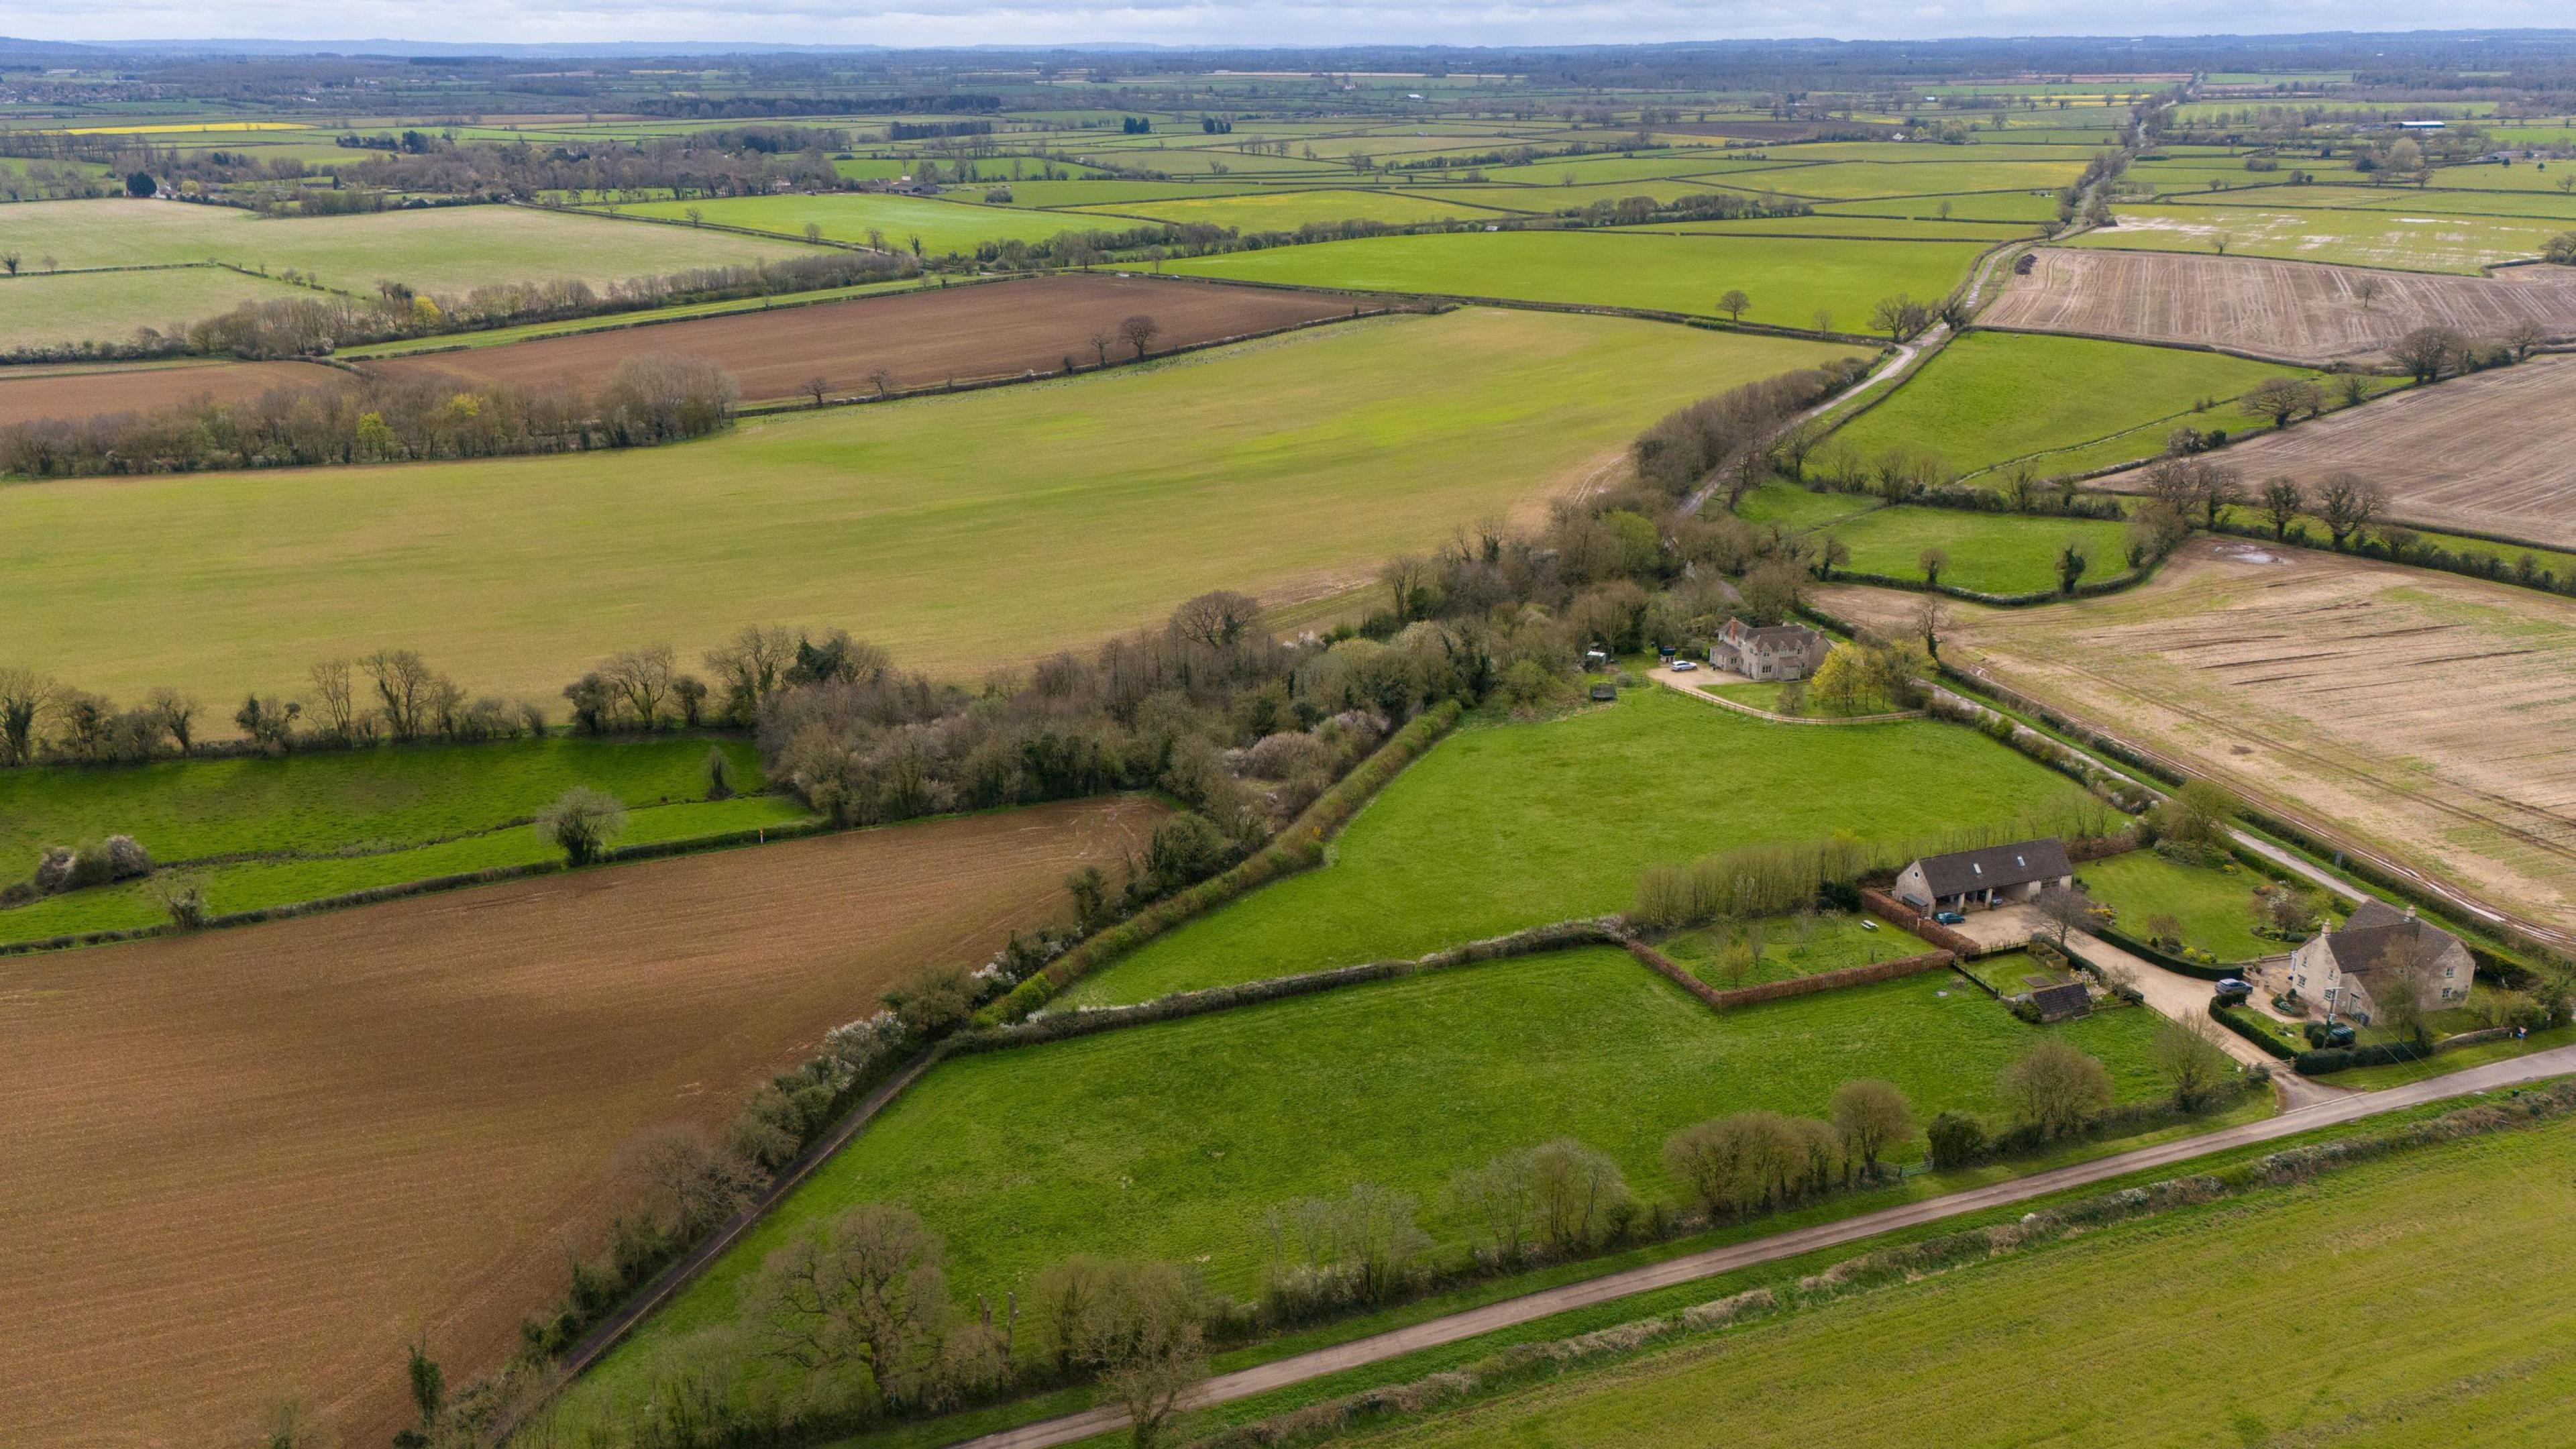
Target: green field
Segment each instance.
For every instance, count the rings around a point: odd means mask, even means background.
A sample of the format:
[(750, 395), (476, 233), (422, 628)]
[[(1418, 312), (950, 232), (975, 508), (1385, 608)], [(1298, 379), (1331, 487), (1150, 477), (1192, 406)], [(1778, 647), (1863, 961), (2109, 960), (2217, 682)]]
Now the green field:
[[(269, 908), (457, 874), (558, 860), (562, 853), (525, 824), (492, 828), (460, 839), (373, 854), (246, 860), (190, 868), (187, 873), (202, 887), (209, 909), (219, 914)], [(0, 910), (0, 943), (42, 940), (64, 935), (165, 924), (168, 915), (148, 880), (49, 897), (25, 906)], [(720, 802), (685, 800), (630, 808), (627, 826), (614, 843), (621, 848), (713, 837), (805, 820), (808, 814), (792, 798), (755, 794)]]
[(1804, 531), (1868, 512), (1881, 505), (1872, 495), (1819, 491), (1774, 478), (1745, 495), (1734, 510), (1741, 517), (1756, 523), (1777, 523), (1793, 531)]
[(597, 285), (634, 276), (808, 254), (805, 246), (725, 233), (631, 224), (531, 207), (479, 205), (332, 217), (264, 219), (242, 209), (158, 201), (100, 200), (24, 204), (0, 208), (0, 248), (15, 248), (32, 258), (51, 252), (67, 268), (219, 260), (272, 273), (294, 267), (339, 290), (374, 295), (378, 279), (396, 279), (424, 291), (459, 292), (496, 282), (583, 279)]
[(2191, 866), (2170, 860), (2150, 850), (2141, 850), (2086, 863), (2080, 875), (2097, 902), (2115, 908), (2117, 929), (2141, 941), (2150, 936), (2149, 920), (2169, 914), (2181, 924), (2184, 944), (2210, 952), (2225, 963), (2288, 951), (2287, 944), (2252, 934), (2251, 893), (2267, 880), (2239, 866), (2224, 870)]
[(1944, 204), (1949, 208), (1946, 214), (1951, 219), (2037, 223), (2047, 222), (2057, 215), (2054, 196), (2023, 192), (1985, 192), (1942, 196), (1923, 196), (1820, 203), (1816, 209), (1818, 216), (1845, 214), (1921, 218), (1941, 218)]
[(1728, 947), (1750, 947), (1753, 938), (1748, 928), (1719, 926), (1691, 930), (1655, 943), (1661, 952), (1705, 982), (1723, 989), (1790, 979), (1921, 954), (1933, 949), (1928, 943), (1889, 924), (1858, 915), (1831, 911), (1804, 917), (1769, 918), (1759, 923), (1762, 951), (1738, 980), (1725, 966)]
[(2156, 1019), (2143, 1010), (2110, 1012), (2059, 1028), (2031, 1028), (1945, 975), (1907, 979), (1716, 1014), (1617, 950), (1596, 948), (1479, 966), (1041, 1046), (952, 1058), (909, 1092), (614, 1354), (591, 1384), (611, 1393), (669, 1338), (730, 1321), (748, 1273), (798, 1226), (861, 1200), (906, 1203), (947, 1239), (954, 1289), (994, 1295), (1078, 1251), (1199, 1263), (1214, 1287), (1243, 1296), (1257, 1287), (1264, 1209), (1297, 1195), (1335, 1195), (1363, 1180), (1417, 1196), (1424, 1226), (1449, 1245), (1464, 1231), (1439, 1190), (1454, 1171), (1562, 1134), (1610, 1152), (1642, 1196), (1671, 1198), (1658, 1150), (1671, 1130), (1715, 1114), (1757, 1107), (1819, 1114), (1840, 1081), (1867, 1074), (1897, 1082), (1922, 1110), (1993, 1111), (1995, 1074), (2047, 1032), (2072, 1042), (2109, 1064), (2124, 1099), (2159, 1090), (2144, 1055)]
[(1776, 187), (1784, 193), (1819, 200), (1832, 200), (1953, 195), (1984, 192), (2038, 192), (2052, 194), (2079, 178), (2085, 166), (2080, 160), (1912, 161), (1908, 162), (1845, 161), (1728, 179), (1733, 186)]
[(1339, 190), (1307, 190), (1196, 199), (1117, 203), (1092, 210), (1097, 219), (1076, 221), (1077, 225), (1115, 226), (1118, 218), (1217, 225), (1247, 233), (1292, 231), (1304, 224), (1357, 220), (1402, 224), (1490, 216), (1485, 209), (1458, 206), (1422, 197), (1379, 191)]
[[(980, 242), (1006, 240), (1041, 241), (1066, 231), (1130, 229), (1135, 223), (1112, 223), (1022, 209), (898, 195), (837, 193), (723, 198), (645, 203), (618, 208), (620, 214), (683, 221), (695, 210), (709, 226), (741, 227), (786, 237), (801, 237), (809, 224), (819, 227), (822, 238), (847, 243), (865, 243), (871, 228), (880, 231), (888, 248), (904, 250), (918, 237), (925, 254), (973, 253)], [(684, 226), (660, 229), (707, 235), (703, 230)]]
[(2068, 539), (2085, 540), (2091, 565), (2083, 581), (2095, 582), (2126, 572), (2126, 524), (2118, 521), (2023, 516), (1903, 506), (1875, 510), (1824, 530), (1850, 548), (1847, 570), (1906, 578), (1921, 578), (1920, 553), (1937, 545), (1950, 555), (1941, 582), (1981, 593), (2014, 594), (2056, 588), (2056, 558)]
[(1973, 331), (1957, 339), (1834, 436), (1871, 458), (1897, 447), (1930, 450), (1963, 476), (2028, 458), (2041, 476), (2079, 472), (2160, 453), (2174, 427), (2224, 428), (2234, 435), (2270, 425), (2230, 404), (2269, 376), (2321, 379), (2316, 372), (2207, 352), (2071, 337)]
[(1477, 515), (1538, 503), (1675, 405), (1756, 378), (1838, 357), (1847, 349), (1610, 319), (1474, 309), (1346, 324), (1056, 383), (761, 420), (701, 442), (624, 453), (228, 475), (73, 481), (0, 489), (0, 565), (19, 592), (0, 618), (0, 658), (120, 696), (167, 683), (215, 700), (296, 687), (315, 658), (415, 646), (469, 690), (550, 698), (584, 666), (617, 650), (671, 641), (685, 660), (749, 622), (841, 626), (890, 647), (902, 664), (969, 676), (1164, 617), (1176, 601), (1221, 586), (1292, 599), (1333, 590), (1397, 550), (1429, 547)]
[(940, 285), (940, 280), (927, 275), (772, 296), (678, 305), (454, 334), (440, 334), (335, 350), (334, 356), (344, 360), (365, 360), (465, 348), (477, 348), (603, 330), (620, 330), (659, 322), (789, 308), (821, 302), (902, 292)]
[(1819, 310), (1829, 311), (1845, 327), (1859, 328), (1878, 299), (1899, 292), (1936, 300), (1963, 279), (1982, 246), (1973, 242), (1850, 241), (1594, 231), (1445, 234), (1378, 238), (1264, 250), (1174, 262), (1169, 270), (1263, 282), (1616, 306), (1713, 316), (1717, 297), (1733, 288), (1751, 297), (1748, 321), (1809, 328)]
[(2288, 210), (2216, 205), (2118, 207), (2119, 226), (2074, 237), (2069, 244), (2144, 250), (2211, 252), (2216, 236), (2227, 236), (2233, 254), (2429, 271), (2473, 274), (2493, 263), (2536, 256), (2547, 238), (2567, 229), (2564, 222), (2442, 215), (2439, 196), (2417, 197), (2425, 209), (2398, 214), (2382, 210)]
[[(1546, 723), (1473, 727), (1444, 742), (1390, 785), (1334, 842), (1330, 865), (1273, 884), (1180, 928), (1102, 970), (1067, 994), (1069, 1004), (1132, 1002), (1168, 993), (1434, 950), (1536, 924), (1628, 909), (1642, 868), (1751, 842), (1815, 840), (1844, 829), (1874, 840), (1912, 841), (1957, 824), (2001, 821), (2081, 795), (2073, 783), (1966, 729), (1926, 722), (1854, 730), (1775, 725), (1652, 689), (1629, 692), (1618, 704)], [(1923, 780), (1953, 782), (1928, 792)]]
[[(216, 267), (192, 266), (146, 270), (48, 274), (38, 272), (0, 281), (0, 350), (43, 347), (76, 342), (126, 343), (139, 328), (149, 327), (165, 333), (183, 333), (187, 324), (223, 313), (240, 304), (313, 296), (305, 289)], [(0, 209), (0, 227), (6, 227), (6, 213), (45, 203), (26, 203)]]
[[(2037, 1251), (1879, 1290), (1598, 1372), (1571, 1375), (1418, 1424), (1337, 1440), (1372, 1447), (1629, 1445), (1633, 1449), (1698, 1449), (1721, 1421), (1729, 1445), (1877, 1448), (1930, 1444), (2541, 1445), (2562, 1441), (2576, 1376), (2576, 1305), (2531, 1258), (2531, 1244), (2564, 1229), (2568, 1178), (2576, 1174), (2576, 1123), (2461, 1141), (2339, 1171), (2319, 1181), (2080, 1235)], [(2047, 1392), (1997, 1381), (2042, 1366), (2061, 1383), (2117, 1384), (2116, 1392)], [(2222, 1336), (2175, 1331), (2181, 1324), (2225, 1325)]]

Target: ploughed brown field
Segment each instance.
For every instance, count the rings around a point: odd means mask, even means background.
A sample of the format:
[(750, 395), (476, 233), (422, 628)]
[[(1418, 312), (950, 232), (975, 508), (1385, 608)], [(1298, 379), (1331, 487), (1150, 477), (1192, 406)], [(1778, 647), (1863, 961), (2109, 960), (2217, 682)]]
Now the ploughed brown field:
[(221, 402), (245, 401), (275, 389), (340, 388), (353, 382), (346, 373), (311, 363), (278, 361), (141, 367), (35, 367), (0, 369), (0, 427), (46, 419), (84, 419), (95, 416), (152, 411), (209, 396)]
[(609, 1164), (639, 1129), (676, 1119), (720, 1128), (759, 1081), (806, 1055), (828, 1029), (876, 1010), (880, 989), (915, 963), (982, 961), (1012, 929), (1059, 917), (1066, 872), (1140, 847), (1163, 807), (1125, 798), (1039, 807), (518, 882), (256, 927), (0, 961), (0, 1444), (61, 1449), (246, 1443), (263, 1404), (294, 1393), (328, 1413), (348, 1445), (380, 1445), (403, 1421), (402, 1346), (417, 1323), (456, 1386), (497, 1366), (517, 1342), (516, 1324), (562, 1289), (566, 1242), (591, 1247), (612, 1211)]
[[(2312, 485), (2337, 472), (2355, 472), (2386, 489), (2390, 517), (2422, 527), (2455, 529), (2576, 548), (2576, 357), (2550, 356), (2384, 397), (2365, 406), (2248, 438), (2215, 455), (2242, 472), (2252, 490), (2281, 475)], [(2103, 479), (2095, 486), (2122, 491), (2144, 491), (2144, 473), (2135, 470)]]
[[(2204, 537), (2184, 547), (2149, 584), (2100, 598), (2007, 611), (1955, 604), (1942, 659), (1980, 671), (2211, 777), (2245, 798), (2269, 803), (2561, 933), (2576, 930), (2576, 630), (2576, 601), (2538, 591), (2313, 550)], [(1892, 590), (1840, 586), (1820, 591), (1825, 608), (1857, 623), (1902, 630), (1920, 597)]]
[[(2082, 248), (2041, 248), (2031, 273), (2016, 276), (1978, 322), (1996, 328), (2093, 335), (2135, 341), (2211, 345), (2287, 360), (2318, 363), (2374, 357), (2418, 326), (2445, 324), (2476, 338), (2501, 339), (2520, 321), (2535, 321), (2553, 338), (2576, 336), (2576, 269), (2545, 266), (2505, 267), (2489, 278), (2424, 274), (2242, 257)], [(2364, 302), (2365, 282), (2375, 281), (2379, 292)]]
[(1122, 319), (1143, 313), (1161, 325), (1151, 353), (1353, 314), (1353, 302), (1319, 294), (1093, 274), (1070, 274), (751, 312), (370, 362), (364, 367), (390, 377), (443, 373), (478, 381), (541, 384), (566, 379), (593, 386), (627, 356), (655, 353), (702, 357), (734, 374), (747, 401), (796, 397), (818, 375), (838, 397), (872, 392), (874, 371), (888, 370), (897, 389), (1061, 370), (1068, 355), (1085, 367), (1101, 361), (1094, 334), (1108, 337), (1108, 361), (1134, 356), (1117, 332)]

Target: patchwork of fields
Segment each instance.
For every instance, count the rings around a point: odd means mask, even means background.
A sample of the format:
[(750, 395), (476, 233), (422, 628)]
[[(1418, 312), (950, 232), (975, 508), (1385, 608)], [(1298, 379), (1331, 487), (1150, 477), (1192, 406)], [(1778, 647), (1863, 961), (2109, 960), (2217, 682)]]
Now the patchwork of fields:
[[(2218, 456), (2254, 481), (2285, 475), (2311, 487), (2338, 471), (2358, 472), (2386, 490), (2390, 517), (2431, 528), (2448, 527), (2576, 548), (2576, 360), (2546, 357), (2425, 388), (2410, 389), (2362, 408), (2300, 425), (2284, 433), (2250, 437)], [(2100, 481), (2103, 488), (2130, 491), (2144, 486), (2139, 474), (2118, 474)]]
[(1064, 873), (1138, 848), (1162, 807), (1118, 799), (874, 831), (439, 896), (259, 927), (0, 962), (0, 1092), (10, 1103), (11, 1130), (0, 1138), (0, 1220), (47, 1228), (7, 1239), (11, 1312), (0, 1316), (0, 1413), (15, 1434), (67, 1449), (243, 1437), (262, 1403), (298, 1392), (370, 1443), (402, 1424), (401, 1390), (390, 1373), (414, 1320), (435, 1334), (456, 1376), (489, 1370), (516, 1346), (518, 1320), (562, 1288), (564, 1242), (590, 1247), (609, 1213), (610, 1160), (633, 1132), (666, 1121), (720, 1125), (756, 1083), (810, 1051), (823, 1031), (873, 1010), (878, 988), (920, 961), (980, 961), (1007, 933), (1060, 915)]
[[(685, 660), (749, 622), (839, 625), (890, 648), (905, 666), (975, 674), (1163, 617), (1176, 599), (1223, 587), (1291, 601), (1364, 583), (1391, 550), (1432, 546), (1466, 518), (1537, 505), (1615, 461), (1633, 431), (1671, 407), (1718, 389), (1845, 355), (1847, 348), (1597, 318), (1467, 309), (1450, 315), (1365, 321), (1058, 383), (761, 421), (700, 443), (623, 453), (229, 476), (82, 481), (0, 490), (0, 519), (33, 604), (0, 615), (0, 656), (121, 694), (170, 683), (216, 698), (294, 685), (314, 658), (415, 645), (472, 689), (545, 696), (607, 653), (669, 641)], [(257, 540), (234, 553), (210, 553), (209, 539)]]
[(2037, 250), (2034, 270), (2015, 277), (1979, 322), (1992, 327), (2097, 335), (2153, 342), (2209, 345), (2300, 361), (2374, 359), (2405, 334), (2425, 325), (2451, 326), (2474, 338), (2500, 339), (2525, 322), (2551, 337), (2576, 336), (2576, 269), (2541, 266), (2516, 268), (2478, 279), (2272, 261), (2249, 257), (2196, 256), (2047, 247)]

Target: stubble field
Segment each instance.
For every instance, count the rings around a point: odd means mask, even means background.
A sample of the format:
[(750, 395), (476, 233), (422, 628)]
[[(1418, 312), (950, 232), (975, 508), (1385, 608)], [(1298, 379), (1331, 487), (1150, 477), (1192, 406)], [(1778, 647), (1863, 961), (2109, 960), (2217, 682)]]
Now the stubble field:
[(922, 961), (980, 961), (1008, 931), (1060, 915), (1064, 873), (1139, 848), (1162, 808), (1116, 798), (887, 829), (513, 884), (254, 928), (0, 962), (0, 1273), (0, 1439), (65, 1448), (237, 1442), (265, 1401), (299, 1393), (330, 1415), (348, 1443), (379, 1443), (402, 1421), (401, 1346), (416, 1321), (456, 1384), (495, 1366), (517, 1339), (516, 1324), (562, 1286), (564, 1242), (589, 1247), (609, 1213), (613, 1154), (638, 1129), (672, 1120), (720, 1126), (754, 1084), (793, 1061), (831, 1027), (870, 1012), (882, 985)]
[[(2375, 357), (2416, 327), (2445, 324), (2477, 338), (2501, 339), (2519, 322), (2534, 322), (2553, 338), (2576, 334), (2576, 269), (2541, 266), (2511, 269), (2491, 279), (2340, 267), (2248, 257), (2043, 248), (2031, 274), (2015, 277), (1980, 322), (1998, 328), (2090, 334), (2151, 342), (2216, 345), (2289, 360), (2320, 362)], [(2364, 300), (2365, 282), (2379, 293)]]
[(86, 418), (96, 415), (157, 410), (207, 396), (221, 402), (247, 401), (273, 389), (328, 389), (348, 386), (350, 379), (338, 370), (296, 362), (257, 362), (123, 368), (69, 367), (11, 370), (0, 374), (0, 427), (51, 418)]
[(1104, 360), (1092, 337), (1107, 337), (1106, 360), (1129, 361), (1135, 350), (1117, 336), (1120, 322), (1131, 315), (1150, 315), (1162, 329), (1149, 345), (1152, 353), (1352, 314), (1348, 300), (1312, 294), (1090, 274), (1068, 274), (1015, 282), (913, 291), (885, 297), (724, 316), (366, 363), (367, 370), (395, 378), (444, 375), (531, 386), (565, 378), (596, 386), (623, 358), (647, 352), (704, 358), (734, 374), (747, 401), (793, 398), (814, 376), (826, 380), (835, 396), (869, 393), (875, 370), (886, 369), (897, 389), (1061, 370), (1068, 356), (1087, 368)]
[[(2576, 546), (2576, 358), (2548, 357), (2390, 396), (2361, 408), (2248, 439), (2216, 455), (2255, 483), (2286, 475), (2312, 487), (2336, 472), (2357, 472), (2386, 489), (2391, 517), (2429, 528), (2456, 528), (2562, 546)], [(2144, 489), (2143, 475), (2129, 472), (2104, 479), (2096, 486), (2124, 492)]]
[(469, 691), (547, 697), (608, 653), (669, 641), (685, 660), (751, 622), (839, 626), (889, 647), (900, 664), (964, 678), (1164, 618), (1177, 600), (1224, 587), (1287, 603), (1365, 584), (1388, 554), (1437, 545), (1464, 520), (1534, 508), (1616, 465), (1634, 432), (1670, 408), (1746, 381), (1847, 356), (1848, 348), (1601, 318), (1469, 309), (1441, 316), (1370, 319), (1058, 382), (765, 419), (699, 442), (621, 453), (206, 476), (81, 480), (0, 490), (0, 563), (24, 592), (0, 617), (0, 657), (121, 696), (164, 683), (213, 699), (297, 687), (312, 660), (384, 647), (418, 647)]
[[(2315, 551), (2202, 539), (2183, 548), (2151, 583), (2117, 595), (2019, 611), (1960, 606), (1943, 654), (2205, 772), (2236, 793), (2333, 824), (2372, 847), (2559, 927), (2576, 926), (2576, 704), (2576, 602), (2519, 588)], [(1825, 606), (1842, 617), (1894, 626), (1913, 605), (1909, 594), (1838, 587), (1824, 591)]]

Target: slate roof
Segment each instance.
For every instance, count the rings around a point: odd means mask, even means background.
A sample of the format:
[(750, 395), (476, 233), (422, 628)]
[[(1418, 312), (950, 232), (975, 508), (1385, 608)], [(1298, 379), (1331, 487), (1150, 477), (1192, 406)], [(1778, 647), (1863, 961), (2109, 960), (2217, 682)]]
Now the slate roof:
[(1822, 637), (1818, 631), (1802, 624), (1786, 623), (1778, 625), (1758, 627), (1748, 625), (1739, 619), (1730, 619), (1723, 632), (1725, 638), (1740, 644), (1756, 647), (1769, 646), (1777, 648), (1806, 648), (1810, 640)]
[(2086, 987), (2081, 982), (2067, 982), (2036, 989), (2029, 998), (2044, 1020), (2058, 1020), (2090, 1013), (2090, 1001)]
[(1936, 897), (1951, 897), (1986, 889), (2010, 887), (2072, 875), (2072, 867), (2061, 839), (2052, 837), (1920, 859), (1927, 885)]
[(2341, 928), (2326, 934), (2326, 943), (2337, 964), (2347, 974), (2366, 973), (2380, 966), (2393, 945), (2414, 945), (2418, 960), (2429, 962), (2448, 952), (2458, 939), (2435, 926), (2374, 898), (2356, 909)]

